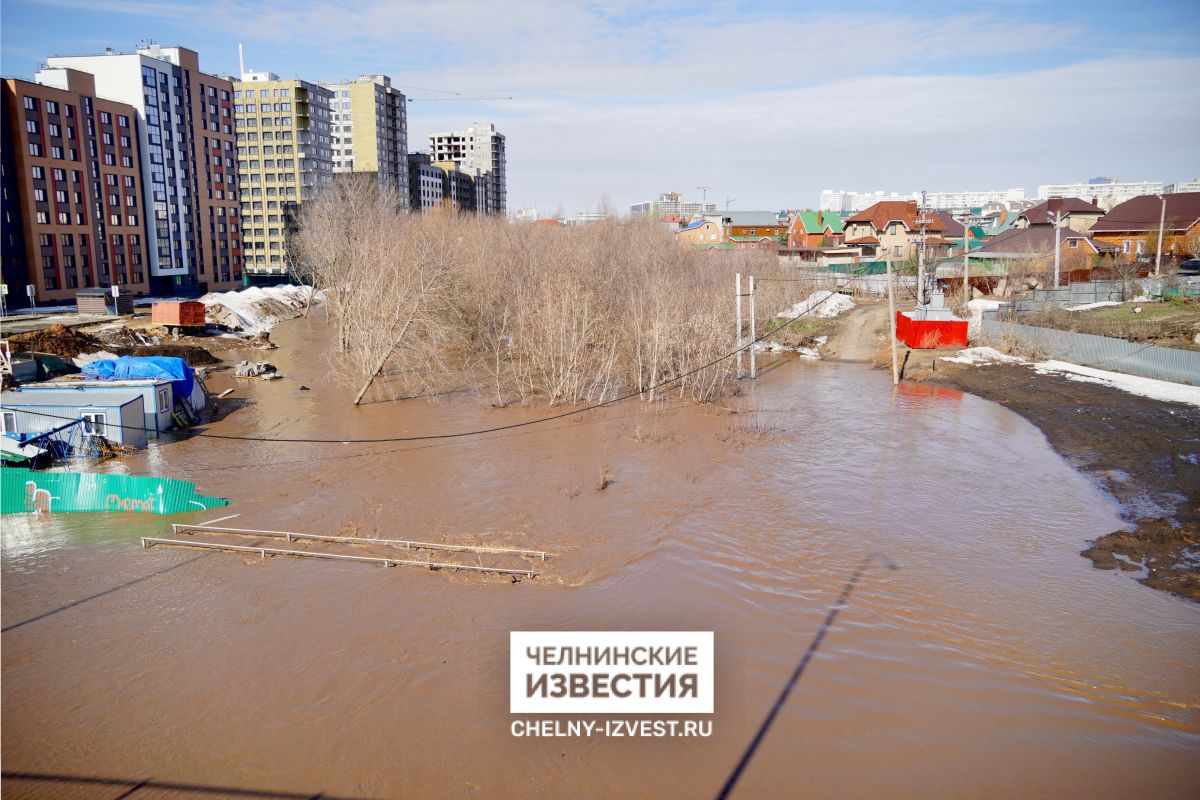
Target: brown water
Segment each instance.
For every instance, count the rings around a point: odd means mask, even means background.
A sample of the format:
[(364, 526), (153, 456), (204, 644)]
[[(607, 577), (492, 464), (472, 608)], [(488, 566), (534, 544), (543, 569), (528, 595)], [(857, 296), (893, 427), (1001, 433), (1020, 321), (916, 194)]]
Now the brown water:
[[(8, 770), (372, 797), (712, 797), (720, 788), (855, 567), (869, 553), (886, 554), (900, 569), (869, 568), (741, 779), (735, 797), (1049, 797), (1200, 796), (1200, 607), (1093, 568), (1077, 554), (1086, 539), (1121, 527), (1111, 503), (1051, 451), (1037, 429), (1001, 406), (946, 390), (892, 390), (886, 374), (857, 365), (779, 361), (736, 404), (753, 415), (690, 407), (654, 414), (631, 402), (577, 418), (477, 439), (382, 445), (240, 443), (201, 439), (162, 445), (106, 468), (186, 478), (235, 504), (191, 520), (240, 514), (225, 524), (301, 531), (496, 542), (551, 550), (547, 577), (524, 582), (355, 564), (138, 547), (139, 535), (169, 535), (169, 519), (115, 514), (4, 519), (3, 546), (3, 761)], [(705, 739), (524, 739), (510, 736), (507, 704), (508, 632), (543, 629), (715, 630), (718, 681), (713, 737)], [(284, 348), (268, 354), (288, 379), (236, 385), (249, 404), (210, 428), (219, 433), (336, 437), (403, 435), (489, 426), (537, 416), (538, 410), (491, 410), (468, 398), (351, 407), (302, 355), (320, 339), (319, 320), (285, 323), (274, 337)], [(9, 780), (8, 796), (116, 796), (120, 791)], [(594, 488), (606, 468), (614, 482), (602, 492)]]

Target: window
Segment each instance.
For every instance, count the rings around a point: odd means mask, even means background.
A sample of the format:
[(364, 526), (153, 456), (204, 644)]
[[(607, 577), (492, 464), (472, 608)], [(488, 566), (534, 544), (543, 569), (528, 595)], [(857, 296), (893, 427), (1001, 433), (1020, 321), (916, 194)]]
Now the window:
[(42, 149), (40, 143), (34, 142), (29, 142), (29, 152), (31, 156), (40, 157), (42, 154)]
[(44, 179), (44, 169), (40, 166), (32, 166), (31, 171), (32, 176), (34, 180), (40, 179)]
[(125, 128), (129, 128), (129, 117), (122, 115), (118, 117), (118, 122), (120, 127)]
[(162, 387), (157, 390), (158, 404), (158, 408), (160, 411), (165, 410), (170, 410), (170, 393), (168, 387)]
[(103, 124), (111, 124), (112, 120), (110, 113), (102, 111), (100, 114), (101, 122)]
[(4, 411), (0, 413), (0, 433), (17, 433), (16, 417), (16, 413), (12, 411)]
[(46, 110), (47, 114), (55, 115), (59, 114), (57, 102), (53, 101), (46, 101)]
[(104, 437), (106, 433), (106, 413), (102, 411), (92, 411), (81, 411), (80, 417), (83, 422), (83, 431), (85, 435)]
[(35, 120), (27, 120), (26, 127), (28, 133), (33, 134), (39, 134), (39, 129), (38, 122)]
[(24, 96), (23, 98), (24, 108), (30, 110), (36, 110), (38, 107), (37, 103), (37, 99), (32, 97)]

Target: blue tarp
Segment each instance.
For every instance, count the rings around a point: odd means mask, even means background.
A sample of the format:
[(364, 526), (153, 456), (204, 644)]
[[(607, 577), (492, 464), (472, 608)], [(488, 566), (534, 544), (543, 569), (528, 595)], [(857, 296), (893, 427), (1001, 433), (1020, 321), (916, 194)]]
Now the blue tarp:
[(194, 384), (194, 371), (182, 358), (155, 356), (145, 357), (123, 356), (116, 359), (97, 360), (83, 366), (81, 370), (86, 377), (98, 380), (163, 379), (172, 381), (173, 391), (176, 398), (190, 398)]

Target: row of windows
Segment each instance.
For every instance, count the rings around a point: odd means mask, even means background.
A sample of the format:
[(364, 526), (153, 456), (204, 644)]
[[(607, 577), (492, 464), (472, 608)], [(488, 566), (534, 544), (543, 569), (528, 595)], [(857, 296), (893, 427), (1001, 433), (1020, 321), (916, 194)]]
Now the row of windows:
[[(290, 127), (292, 123), (292, 117), (277, 117), (275, 118), (265, 117), (261, 119), (261, 127)], [(236, 121), (236, 128), (254, 128), (259, 126), (259, 121), (254, 118), (238, 118)]]
[(261, 113), (277, 112), (286, 111), (290, 112), (292, 109), (291, 103), (277, 103), (273, 104), (267, 103), (257, 104), (251, 103), (246, 105), (239, 104), (235, 104), (234, 109), (235, 113), (255, 113), (261, 111)]
[[(258, 90), (258, 97), (266, 98), (269, 97), (290, 97), (291, 93), (289, 88), (276, 88), (274, 89), (262, 89)], [(233, 95), (234, 99), (240, 99), (244, 98), (248, 99), (256, 97), (254, 88), (245, 90), (234, 90)]]

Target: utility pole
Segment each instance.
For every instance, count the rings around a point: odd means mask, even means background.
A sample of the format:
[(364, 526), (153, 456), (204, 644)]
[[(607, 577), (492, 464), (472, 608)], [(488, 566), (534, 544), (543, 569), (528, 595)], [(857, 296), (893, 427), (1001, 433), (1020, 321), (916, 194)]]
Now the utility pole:
[(1166, 198), (1164, 194), (1159, 196), (1162, 202), (1162, 206), (1160, 216), (1160, 223), (1159, 227), (1155, 267), (1155, 278), (1159, 277), (1161, 270), (1161, 261), (1164, 235), (1165, 223)]
[(892, 364), (893, 384), (897, 386), (899, 381), (898, 364), (898, 356), (896, 332), (896, 313), (893, 286), (891, 260), (885, 257), (889, 311)]
[(749, 301), (750, 323), (750, 376), (752, 380), (756, 380), (756, 341), (757, 337), (756, 330), (755, 278), (752, 274), (749, 278)]
[(926, 221), (925, 212), (926, 192), (922, 189), (919, 211), (920, 237), (920, 247), (918, 255), (917, 305), (925, 305), (925, 295), (924, 291), (925, 283), (926, 231)]
[(964, 252), (963, 255), (964, 282), (963, 295), (964, 304), (970, 301), (969, 272), (969, 243), (967, 239), (969, 218), (969, 213), (963, 216), (962, 224), (964, 228), (963, 245)]
[(744, 344), (743, 335), (742, 294), (742, 276), (740, 272), (736, 273), (735, 284), (735, 294), (737, 307), (736, 316), (736, 343), (737, 348), (736, 361), (736, 378), (740, 379), (742, 375), (743, 357), (742, 349)]
[(1052, 219), (1054, 225), (1055, 231), (1054, 268), (1054, 288), (1058, 289), (1060, 282), (1060, 261), (1061, 253), (1060, 249), (1061, 233), (1060, 223), (1061, 221), (1061, 212), (1048, 212), (1048, 216)]

